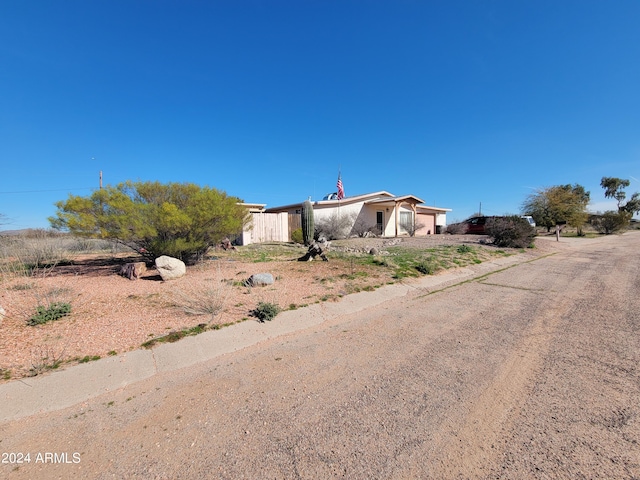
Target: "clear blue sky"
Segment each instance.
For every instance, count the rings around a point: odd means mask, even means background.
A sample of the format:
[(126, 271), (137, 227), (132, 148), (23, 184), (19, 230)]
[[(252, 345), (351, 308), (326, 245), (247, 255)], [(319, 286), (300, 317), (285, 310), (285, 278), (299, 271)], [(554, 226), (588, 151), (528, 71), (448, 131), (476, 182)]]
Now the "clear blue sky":
[(306, 1), (277, 1), (5, 0), (0, 3), (0, 209), (12, 222), (0, 228), (47, 227), (55, 202), (73, 195), (89, 195), (98, 185), (100, 169), (107, 185), (129, 180), (191, 182), (215, 187), (249, 202), (275, 206), (321, 197), (335, 190), (339, 168), (347, 196), (382, 190), (421, 197), (426, 204), (453, 209), (448, 221), (463, 219), (480, 209), (487, 214), (518, 213), (525, 196), (542, 187), (577, 182), (591, 192), (594, 211), (608, 207), (599, 184), (602, 175), (631, 179), (630, 194), (640, 188), (640, 0)]

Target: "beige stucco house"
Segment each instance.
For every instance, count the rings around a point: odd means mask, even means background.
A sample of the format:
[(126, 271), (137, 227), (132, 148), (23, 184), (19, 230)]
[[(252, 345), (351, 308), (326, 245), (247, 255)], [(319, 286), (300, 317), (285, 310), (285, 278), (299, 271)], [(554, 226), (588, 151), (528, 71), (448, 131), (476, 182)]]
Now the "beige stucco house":
[[(351, 235), (355, 235), (363, 227), (370, 227), (373, 233), (385, 237), (407, 236), (415, 229), (415, 235), (420, 236), (429, 235), (437, 233), (446, 225), (446, 213), (452, 209), (426, 206), (421, 198), (411, 195), (397, 196), (385, 191), (377, 192), (337, 199), (329, 199), (312, 202), (316, 222), (335, 216), (345, 216), (352, 221)], [(265, 209), (264, 213), (275, 213), (300, 214), (303, 202), (299, 203)]]

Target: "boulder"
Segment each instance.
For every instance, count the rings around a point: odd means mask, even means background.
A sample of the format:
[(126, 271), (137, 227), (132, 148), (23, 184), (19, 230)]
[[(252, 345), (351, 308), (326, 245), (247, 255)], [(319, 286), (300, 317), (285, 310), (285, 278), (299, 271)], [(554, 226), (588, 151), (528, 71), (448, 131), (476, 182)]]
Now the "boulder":
[(270, 285), (274, 283), (274, 278), (272, 274), (268, 273), (261, 273), (257, 274), (253, 274), (247, 281), (248, 286), (263, 286)]
[(155, 265), (163, 281), (166, 281), (179, 278), (186, 274), (186, 267), (184, 262), (178, 259), (164, 255), (155, 259)]

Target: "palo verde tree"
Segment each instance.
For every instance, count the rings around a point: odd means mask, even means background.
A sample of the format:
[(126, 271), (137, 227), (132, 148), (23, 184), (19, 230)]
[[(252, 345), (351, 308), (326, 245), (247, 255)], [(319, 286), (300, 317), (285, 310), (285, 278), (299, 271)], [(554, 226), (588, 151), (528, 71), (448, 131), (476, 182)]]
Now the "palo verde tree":
[(161, 255), (170, 255), (191, 264), (200, 260), (209, 248), (219, 242), (225, 237), (240, 232), (247, 219), (247, 211), (239, 204), (240, 200), (216, 189), (188, 183), (129, 182), (94, 191), (89, 197), (70, 195), (67, 200), (55, 203), (58, 210), (55, 217), (48, 218), (53, 228), (70, 232), (79, 236), (110, 239), (132, 248), (151, 260)]
[(529, 195), (522, 205), (522, 213), (533, 217), (537, 225), (546, 227), (548, 231), (557, 224), (565, 222), (578, 229), (578, 234), (582, 234), (582, 228), (588, 219), (587, 207), (590, 199), (590, 193), (579, 184), (571, 185), (567, 184), (540, 189), (536, 193)]

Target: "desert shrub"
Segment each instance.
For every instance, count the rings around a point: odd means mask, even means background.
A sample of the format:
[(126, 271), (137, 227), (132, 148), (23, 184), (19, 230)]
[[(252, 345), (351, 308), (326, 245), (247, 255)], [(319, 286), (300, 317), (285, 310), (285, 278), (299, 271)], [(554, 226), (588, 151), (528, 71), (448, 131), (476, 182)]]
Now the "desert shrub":
[(62, 236), (44, 237), (39, 238), (22, 235), (12, 237), (0, 237), (0, 274), (12, 276), (29, 276), (37, 274), (47, 274), (57, 265), (69, 263), (69, 259), (71, 255), (69, 247), (70, 241)]
[(457, 247), (457, 252), (461, 254), (473, 252), (473, 247), (469, 246), (471, 245), (462, 244)]
[(315, 222), (315, 230), (314, 237), (317, 241), (320, 238), (324, 238), (327, 240), (335, 240), (345, 238), (347, 237), (350, 231), (352, 224), (351, 215), (341, 215), (336, 212), (329, 216), (318, 219)]
[(271, 321), (280, 311), (280, 307), (275, 304), (267, 302), (260, 302), (257, 306), (252, 312), (252, 315), (257, 318), (260, 322)]
[(302, 228), (298, 228), (294, 230), (293, 230), (291, 234), (291, 238), (294, 243), (303, 244), (304, 242), (303, 237)]
[(524, 219), (518, 216), (508, 216), (506, 217), (497, 217), (489, 218), (485, 226), (486, 233), (493, 238), (493, 243), (499, 247), (518, 248), (526, 248), (532, 246), (535, 235), (535, 229)]
[(44, 324), (50, 321), (55, 321), (71, 313), (71, 306), (69, 303), (61, 302), (56, 302), (46, 306), (38, 306), (36, 310), (36, 314), (31, 317), (27, 322), (27, 324), (32, 326)]
[(599, 233), (610, 234), (620, 232), (627, 228), (630, 223), (632, 214), (627, 212), (621, 211), (617, 212), (613, 211), (608, 211), (601, 215), (595, 216), (591, 219), (591, 224)]
[(409, 234), (410, 237), (414, 237), (417, 231), (418, 231), (423, 228), (424, 228), (425, 225), (414, 221), (413, 223), (407, 223), (401, 224), (402, 229)]
[(173, 292), (172, 297), (173, 303), (189, 315), (202, 316), (210, 316), (212, 322), (218, 314), (223, 311), (232, 290), (232, 285), (225, 281), (220, 279), (220, 273), (218, 272), (217, 278), (208, 280), (207, 285), (191, 284), (188, 280), (183, 288), (176, 288)]
[(460, 234), (464, 234), (466, 233), (468, 229), (468, 225), (464, 222), (460, 222), (458, 223), (454, 223), (446, 226), (445, 233), (457, 235)]
[(201, 261), (209, 248), (217, 244), (224, 238), (238, 233), (249, 220), (248, 211), (240, 204), (239, 199), (217, 189), (186, 183), (127, 182), (114, 186), (109, 186), (95, 191), (88, 197), (70, 195), (66, 201), (57, 202), (56, 216), (48, 219), (56, 230), (67, 231), (80, 237), (111, 239), (131, 248), (152, 260), (162, 255), (170, 255), (191, 264)]
[(376, 228), (376, 224), (369, 222), (363, 217), (359, 216), (358, 212), (354, 212), (351, 216), (351, 220), (353, 221), (353, 225), (351, 229), (351, 234), (361, 238), (370, 236), (375, 234)]
[(49, 370), (53, 370), (59, 368), (65, 360), (66, 357), (64, 349), (58, 352), (50, 348), (40, 347), (32, 351), (32, 365), (29, 369), (28, 376), (33, 377), (45, 372)]
[(430, 275), (434, 274), (437, 270), (437, 265), (434, 261), (430, 260), (424, 260), (416, 264), (415, 269), (422, 274), (426, 275)]

